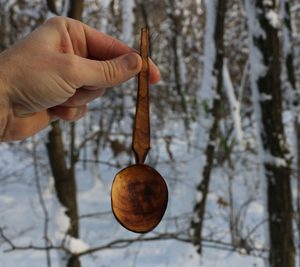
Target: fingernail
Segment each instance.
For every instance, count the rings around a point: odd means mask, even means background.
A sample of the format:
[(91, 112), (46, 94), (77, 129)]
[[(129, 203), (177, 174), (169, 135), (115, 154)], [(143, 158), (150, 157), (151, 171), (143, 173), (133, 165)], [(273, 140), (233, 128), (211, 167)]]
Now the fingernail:
[(139, 60), (138, 59), (139, 56), (138, 55), (134, 53), (129, 53), (131, 54), (126, 55), (124, 58), (125, 63), (128, 69), (134, 70), (135, 69), (138, 67)]

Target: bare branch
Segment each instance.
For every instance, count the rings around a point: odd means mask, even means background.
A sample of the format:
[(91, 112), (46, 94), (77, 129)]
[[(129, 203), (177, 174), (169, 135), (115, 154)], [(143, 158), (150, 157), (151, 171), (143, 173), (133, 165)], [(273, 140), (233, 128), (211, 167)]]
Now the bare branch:
[[(145, 242), (160, 241), (175, 240), (181, 242), (192, 244), (192, 238), (187, 235), (187, 231), (176, 232), (172, 233), (154, 233), (155, 235), (149, 237), (145, 237), (145, 235), (140, 235), (139, 237), (130, 239), (123, 239), (115, 240), (105, 244), (88, 249), (80, 253), (75, 254), (71, 252), (68, 248), (64, 247), (64, 241), (61, 245), (57, 246), (52, 244), (47, 246), (39, 246), (31, 244), (27, 245), (20, 246), (13, 243), (4, 233), (4, 229), (0, 227), (0, 237), (9, 245), (9, 249), (4, 250), (4, 252), (10, 252), (16, 250), (60, 250), (64, 251), (73, 257), (79, 258), (79, 257), (95, 253), (103, 250), (112, 249), (122, 249), (127, 247), (137, 242)], [(242, 248), (237, 248), (230, 243), (219, 240), (216, 240), (208, 238), (202, 238), (202, 246), (205, 248), (209, 248), (234, 252), (237, 252), (241, 254), (245, 254)], [(251, 247), (247, 254), (255, 257), (264, 258), (268, 250), (266, 249)]]
[(0, 236), (9, 246), (9, 248), (4, 250), (4, 252), (10, 252), (16, 250), (63, 250), (69, 253), (70, 253), (67, 249), (61, 246), (54, 246), (53, 244), (45, 246), (41, 246), (33, 245), (32, 244), (20, 246), (21, 245), (15, 245), (11, 239), (7, 237), (4, 233), (4, 230), (1, 226), (0, 229)]
[[(42, 190), (40, 182), (40, 178), (38, 168), (38, 160), (36, 148), (36, 143), (34, 138), (32, 139), (33, 145), (33, 163), (34, 173), (37, 191), (38, 193), (39, 201), (41, 205), (44, 216), (44, 233), (45, 245), (47, 246), (52, 243), (51, 242), (48, 236), (49, 218), (49, 214), (43, 197)], [(46, 251), (47, 267), (51, 267), (51, 262), (50, 251), (47, 248)]]

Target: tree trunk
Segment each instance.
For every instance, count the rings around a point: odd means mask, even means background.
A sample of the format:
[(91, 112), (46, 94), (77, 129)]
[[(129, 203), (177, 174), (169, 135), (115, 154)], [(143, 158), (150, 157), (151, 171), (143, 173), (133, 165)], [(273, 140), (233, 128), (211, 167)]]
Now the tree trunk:
[(82, 20), (82, 16), (84, 5), (84, 0), (70, 0), (70, 7), (68, 11), (68, 17), (73, 18), (77, 20)]
[[(215, 148), (215, 142), (218, 138), (219, 126), (219, 122), (221, 115), (221, 100), (223, 81), (222, 75), (223, 61), (223, 53), (224, 47), (223, 43), (224, 27), (224, 21), (227, 1), (219, 0), (215, 0), (211, 4), (207, 0), (207, 5), (213, 5), (213, 9), (207, 9), (206, 18), (206, 24), (211, 23), (211, 16), (214, 16), (215, 20), (214, 25), (213, 32), (205, 32), (206, 44), (207, 45), (215, 46), (215, 52), (213, 66), (210, 74), (212, 79), (216, 81), (211, 83), (211, 88), (202, 88), (202, 90), (211, 90), (213, 95), (216, 95), (213, 100), (211, 112), (213, 117), (213, 122), (210, 128), (209, 133), (208, 144), (205, 149), (206, 161), (202, 174), (202, 180), (197, 188), (201, 197), (199, 201), (194, 208), (195, 215), (191, 224), (191, 228), (193, 229), (193, 242), (196, 247), (198, 252), (201, 253), (202, 249), (201, 241), (202, 239), (202, 231), (205, 212), (206, 201), (209, 188), (210, 177), (213, 164)], [(205, 47), (205, 54), (211, 52), (211, 47)], [(209, 29), (209, 25), (205, 29)], [(210, 66), (203, 66), (206, 68)]]
[(292, 99), (288, 99), (288, 107), (294, 114), (294, 132), (296, 140), (296, 170), (297, 188), (297, 192), (296, 199), (297, 197), (296, 206), (297, 213), (296, 221), (297, 219), (298, 237), (299, 238), (300, 231), (300, 116), (299, 118), (300, 96), (299, 92), (297, 89), (296, 84), (294, 62), (294, 52), (292, 40), (292, 24), (291, 19), (290, 4), (288, 0), (281, 0), (281, 9), (283, 20), (283, 53), (285, 62), (286, 74), (288, 84), (287, 91), (288, 89), (287, 96), (293, 96)]
[[(73, 168), (68, 168), (66, 162), (64, 144), (63, 144), (61, 128), (59, 122), (54, 122), (48, 136), (48, 140), (47, 147), (48, 155), (54, 179), (55, 184), (55, 188), (57, 196), (60, 202), (66, 209), (66, 214), (70, 219), (70, 226), (67, 232), (67, 234), (78, 239), (79, 235), (79, 229), (78, 214), (76, 192), (77, 194), (75, 173)], [(68, 261), (67, 267), (80, 267), (80, 263), (78, 259), (71, 256)]]
[(67, 166), (65, 157), (65, 153), (61, 130), (59, 122), (54, 122), (48, 136), (48, 141), (47, 146), (48, 154), (53, 175), (55, 183), (55, 187), (58, 198), (62, 205), (67, 208), (66, 215), (71, 219), (70, 227), (68, 231), (69, 235), (77, 238), (79, 235), (76, 195), (76, 184), (74, 174)]
[[(66, 161), (65, 149), (62, 137), (62, 133), (60, 125), (58, 121), (51, 124), (52, 128), (48, 136), (47, 150), (54, 179), (57, 196), (61, 204), (67, 209), (66, 214), (70, 219), (70, 227), (68, 230), (67, 234), (75, 238), (79, 238), (79, 226), (77, 202), (77, 195), (76, 176), (75, 167), (77, 159), (76, 153), (75, 142), (74, 143), (76, 131), (74, 122), (70, 124), (71, 130), (71, 137), (69, 153), (70, 153), (69, 159), (70, 165), (68, 168)], [(70, 0), (70, 4), (68, 12), (68, 16), (81, 21), (82, 16), (84, 0)], [(67, 263), (67, 267), (80, 267), (81, 265), (78, 257), (71, 255), (70, 256)], [(53, 11), (55, 7), (55, 1), (47, 1), (49, 9)]]
[(269, 228), (270, 249), (269, 260), (271, 267), (295, 267), (292, 222), (292, 198), (290, 185), (291, 161), (288, 155), (288, 150), (285, 142), (283, 122), (282, 121), (282, 105), (281, 84), (280, 75), (281, 71), (280, 58), (280, 44), (277, 25), (270, 18), (269, 14), (275, 14), (276, 6), (276, 1), (245, 0), (246, 6), (252, 46), (250, 50), (251, 74), (254, 105), (257, 105), (257, 117), (259, 128), (259, 134), (261, 142), (261, 153), (264, 170), (264, 177), (261, 178), (266, 180), (267, 205), (269, 216), (268, 222)]
[(53, 13), (57, 15), (58, 14), (56, 6), (56, 0), (47, 0), (47, 5), (49, 10)]
[(290, 5), (288, 0), (281, 0), (281, 7), (283, 15), (283, 31), (286, 31), (283, 35), (284, 41), (283, 39), (284, 45), (284, 56), (287, 75), (288, 81), (289, 82), (292, 89), (292, 90), (296, 90), (296, 82), (295, 75), (293, 58), (294, 54), (293, 52), (292, 37), (292, 25), (291, 20)]

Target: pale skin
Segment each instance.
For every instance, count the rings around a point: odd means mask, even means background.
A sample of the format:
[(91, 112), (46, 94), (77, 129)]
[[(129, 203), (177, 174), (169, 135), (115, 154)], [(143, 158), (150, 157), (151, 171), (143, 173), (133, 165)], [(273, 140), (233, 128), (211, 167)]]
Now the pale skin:
[[(58, 119), (69, 121), (75, 121), (83, 117), (87, 111), (87, 104), (94, 99), (104, 94), (106, 88), (111, 88), (124, 82), (138, 74), (141, 68), (141, 58), (134, 50), (116, 39), (100, 32), (78, 21), (62, 17), (56, 17), (49, 20), (22, 40), (0, 54), (0, 141), (6, 141), (21, 140), (33, 135), (48, 126), (51, 121)], [(155, 64), (150, 59), (150, 71), (149, 75), (150, 83), (157, 83), (161, 77), (159, 71)]]

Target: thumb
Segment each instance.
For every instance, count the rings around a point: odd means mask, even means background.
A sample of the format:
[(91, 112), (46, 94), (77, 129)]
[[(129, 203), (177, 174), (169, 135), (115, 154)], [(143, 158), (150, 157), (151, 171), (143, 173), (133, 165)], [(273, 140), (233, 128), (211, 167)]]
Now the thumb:
[(77, 75), (76, 79), (81, 79), (77, 82), (78, 87), (87, 86), (94, 86), (100, 88), (112, 87), (120, 84), (128, 80), (139, 73), (141, 69), (142, 64), (142, 60), (140, 56), (136, 53), (130, 53), (110, 60), (100, 61), (96, 60), (92, 60), (84, 58), (79, 58), (79, 68), (77, 68)]

